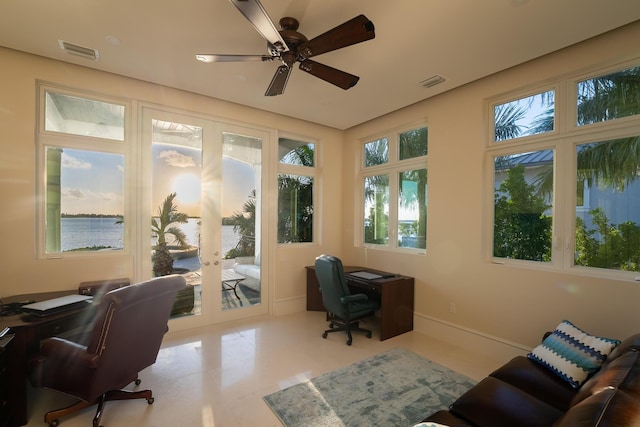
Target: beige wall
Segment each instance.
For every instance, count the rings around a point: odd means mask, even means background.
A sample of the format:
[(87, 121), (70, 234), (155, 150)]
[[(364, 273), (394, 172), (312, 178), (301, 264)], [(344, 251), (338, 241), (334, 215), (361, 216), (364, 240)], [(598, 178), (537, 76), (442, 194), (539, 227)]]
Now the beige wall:
[[(638, 331), (640, 315), (636, 305), (640, 298), (640, 283), (601, 279), (558, 272), (541, 271), (490, 264), (482, 253), (484, 203), (491, 203), (492, 197), (483, 186), (485, 123), (483, 119), (485, 98), (587, 68), (640, 56), (639, 45), (631, 40), (640, 40), (640, 22), (618, 31), (462, 87), (356, 127), (345, 132), (221, 101), (0, 48), (3, 77), (0, 81), (0, 188), (4, 204), (0, 212), (0, 224), (3, 240), (0, 251), (3, 269), (0, 297), (18, 293), (73, 288), (81, 281), (132, 275), (134, 259), (128, 255), (96, 260), (38, 260), (35, 255), (35, 153), (34, 138), (36, 98), (35, 82), (39, 79), (75, 88), (146, 101), (209, 114), (214, 117), (315, 138), (322, 144), (318, 166), (323, 176), (316, 183), (322, 201), (315, 216), (320, 223), (319, 245), (276, 247), (271, 277), (275, 301), (288, 310), (304, 309), (305, 287), (305, 265), (311, 264), (315, 256), (323, 252), (341, 255), (347, 264), (360, 264), (416, 277), (416, 319), (426, 319), (525, 346), (534, 346), (542, 333), (566, 318), (593, 333), (620, 338)], [(400, 125), (416, 122), (427, 117), (429, 125), (429, 207), (428, 254), (410, 255), (363, 249), (354, 244), (354, 193), (356, 178), (356, 151), (360, 146), (360, 139)], [(457, 313), (449, 312), (450, 303), (456, 304)], [(273, 197), (269, 203), (275, 208)]]
[[(484, 218), (483, 202), (491, 205), (493, 193), (483, 185), (485, 136), (484, 103), (487, 98), (581, 70), (624, 61), (640, 56), (639, 44), (630, 40), (640, 40), (640, 23), (489, 77), (406, 108), (346, 131), (345, 180), (353, 181), (355, 158), (360, 139), (393, 127), (427, 118), (429, 126), (429, 154), (428, 247), (426, 256), (413, 256), (363, 249), (353, 245), (353, 225), (348, 219), (353, 217), (352, 183), (345, 187), (345, 249), (343, 255), (346, 263), (363, 264), (416, 277), (416, 312), (418, 316), (451, 324), (504, 340), (529, 346), (535, 346), (543, 332), (554, 327), (563, 319), (568, 319), (590, 332), (615, 337), (624, 337), (640, 331), (640, 311), (637, 306), (640, 296), (640, 282), (601, 279), (564, 273), (527, 269), (489, 263), (482, 251)], [(455, 303), (458, 312), (450, 313), (450, 303)]]
[[(75, 289), (80, 282), (115, 277), (131, 277), (134, 281), (134, 255), (118, 255), (77, 259), (37, 259), (35, 243), (36, 223), (36, 182), (34, 130), (36, 126), (36, 81), (41, 80), (72, 88), (124, 98), (166, 105), (170, 107), (210, 115), (212, 119), (260, 127), (276, 135), (277, 131), (317, 140), (321, 148), (321, 156), (332, 159), (330, 163), (319, 159), (320, 167), (328, 173), (321, 183), (321, 197), (327, 201), (318, 219), (323, 223), (332, 224), (341, 222), (341, 195), (334, 190), (340, 188), (341, 154), (343, 146), (342, 131), (218, 100), (94, 70), (0, 48), (0, 63), (3, 71), (0, 83), (0, 193), (4, 202), (0, 212), (0, 226), (3, 242), (0, 246), (0, 258), (3, 272), (0, 284), (0, 298), (11, 295), (52, 290)], [(295, 301), (298, 308), (303, 310), (306, 289), (304, 266), (311, 264), (319, 252), (338, 252), (341, 243), (340, 228), (323, 227), (320, 241), (327, 245), (290, 248), (285, 246), (275, 250), (270, 258), (276, 267), (270, 271), (275, 301)], [(266, 201), (275, 209), (276, 199), (272, 197)]]

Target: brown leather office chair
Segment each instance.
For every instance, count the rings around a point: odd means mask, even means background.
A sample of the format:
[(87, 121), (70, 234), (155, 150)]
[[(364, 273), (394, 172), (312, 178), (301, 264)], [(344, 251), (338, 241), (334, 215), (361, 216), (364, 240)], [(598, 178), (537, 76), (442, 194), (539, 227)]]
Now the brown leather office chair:
[(91, 333), (84, 345), (56, 337), (43, 340), (40, 353), (32, 360), (30, 378), (33, 386), (49, 388), (79, 398), (79, 402), (66, 408), (48, 412), (45, 416), (45, 422), (57, 427), (59, 418), (97, 403), (97, 410), (92, 426), (98, 427), (105, 401), (144, 398), (150, 404), (154, 402), (151, 390), (128, 391), (121, 389), (132, 382), (139, 384), (138, 372), (155, 363), (164, 334), (168, 331), (167, 323), (178, 291), (186, 286), (185, 278), (175, 275), (155, 278), (148, 281), (117, 289), (107, 293), (100, 299)]

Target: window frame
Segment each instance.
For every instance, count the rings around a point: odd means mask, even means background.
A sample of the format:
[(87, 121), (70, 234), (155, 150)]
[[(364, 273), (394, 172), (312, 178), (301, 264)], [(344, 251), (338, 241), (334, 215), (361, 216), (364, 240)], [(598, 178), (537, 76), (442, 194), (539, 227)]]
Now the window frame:
[[(583, 72), (566, 74), (555, 79), (533, 86), (522, 88), (485, 100), (485, 113), (488, 121), (487, 132), (485, 136), (485, 189), (483, 247), (484, 258), (489, 263), (557, 272), (564, 272), (612, 279), (635, 280), (639, 272), (580, 266), (574, 264), (576, 212), (586, 210), (584, 206), (576, 206), (577, 198), (577, 162), (575, 153), (578, 145), (640, 135), (640, 115), (630, 116), (612, 120), (582, 125), (577, 125), (577, 86), (579, 82), (634, 67), (640, 66), (640, 58), (621, 63), (617, 63)], [(494, 195), (494, 157), (528, 151), (534, 151), (548, 149), (554, 150), (554, 185), (553, 198), (552, 259), (549, 263), (493, 257)], [(494, 138), (495, 133), (493, 112), (496, 105), (540, 93), (555, 87), (555, 125), (553, 131), (509, 140), (496, 142)]]
[[(123, 196), (123, 214), (125, 218), (131, 218), (133, 193), (130, 189), (130, 176), (133, 165), (133, 151), (131, 147), (131, 117), (133, 108), (129, 100), (95, 93), (87, 91), (76, 90), (65, 87), (38, 81), (36, 105), (37, 116), (36, 149), (36, 165), (37, 171), (36, 190), (37, 204), (35, 217), (36, 221), (36, 255), (38, 259), (50, 259), (117, 256), (130, 254), (132, 250), (129, 237), (132, 226), (129, 221), (124, 221), (123, 238), (123, 249), (108, 251), (98, 251), (48, 252), (46, 247), (47, 217), (46, 195), (47, 191), (46, 174), (47, 161), (46, 152), (48, 148), (74, 149), (99, 153), (118, 154), (124, 157)], [(122, 140), (103, 138), (46, 130), (45, 126), (46, 116), (46, 96), (48, 92), (123, 106), (124, 110), (124, 136)]]
[[(363, 248), (415, 254), (426, 254), (428, 246), (428, 209), (429, 203), (427, 198), (427, 232), (425, 238), (425, 248), (402, 247), (398, 245), (399, 216), (398, 212), (399, 196), (399, 173), (413, 170), (426, 169), (428, 177), (429, 142), (427, 138), (427, 155), (400, 160), (400, 134), (422, 128), (429, 129), (428, 121), (425, 119), (420, 121), (389, 129), (385, 131), (360, 139), (359, 150), (356, 156), (357, 168), (357, 186), (356, 191), (359, 196), (354, 199), (356, 204), (355, 209), (354, 246)], [(388, 175), (389, 201), (388, 236), (388, 244), (384, 245), (380, 244), (368, 243), (364, 242), (365, 193), (364, 195), (365, 178), (379, 175)], [(389, 161), (380, 165), (365, 166), (364, 152), (367, 143), (381, 140), (386, 138), (388, 142)]]

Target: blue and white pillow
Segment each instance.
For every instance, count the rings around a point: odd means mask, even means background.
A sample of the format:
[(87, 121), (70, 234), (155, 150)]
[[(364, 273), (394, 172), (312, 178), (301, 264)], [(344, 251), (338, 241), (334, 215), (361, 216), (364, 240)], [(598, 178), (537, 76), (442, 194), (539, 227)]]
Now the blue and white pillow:
[(574, 388), (578, 388), (594, 373), (599, 370), (609, 354), (622, 341), (593, 336), (580, 329), (565, 319), (558, 326), (541, 344), (528, 354), (528, 358), (537, 362), (546, 367), (566, 381)]

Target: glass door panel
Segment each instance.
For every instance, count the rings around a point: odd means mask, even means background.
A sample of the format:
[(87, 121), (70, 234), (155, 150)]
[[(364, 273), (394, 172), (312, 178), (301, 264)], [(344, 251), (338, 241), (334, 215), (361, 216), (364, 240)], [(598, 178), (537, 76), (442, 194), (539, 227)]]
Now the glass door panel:
[(146, 183), (143, 187), (141, 199), (145, 202), (141, 209), (149, 211), (149, 223), (141, 225), (141, 259), (140, 276), (144, 278), (178, 274), (184, 277), (188, 286), (178, 293), (171, 315), (173, 323), (179, 330), (211, 323), (212, 313), (211, 286), (214, 269), (202, 270), (202, 253), (212, 246), (217, 234), (212, 232), (215, 211), (207, 200), (216, 196), (212, 187), (215, 158), (213, 122), (194, 117), (148, 109), (143, 109), (144, 135), (148, 149), (144, 156)]
[(220, 218), (221, 232), (220, 251), (221, 257), (220, 299), (215, 302), (217, 317), (222, 320), (228, 320), (266, 313), (268, 308), (265, 303), (266, 279), (264, 263), (263, 214), (263, 141), (267, 135), (256, 130), (227, 126), (223, 126), (217, 136), (222, 143), (221, 192)]

